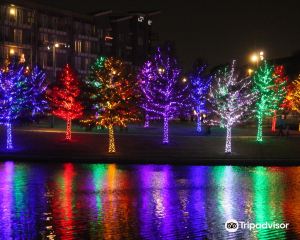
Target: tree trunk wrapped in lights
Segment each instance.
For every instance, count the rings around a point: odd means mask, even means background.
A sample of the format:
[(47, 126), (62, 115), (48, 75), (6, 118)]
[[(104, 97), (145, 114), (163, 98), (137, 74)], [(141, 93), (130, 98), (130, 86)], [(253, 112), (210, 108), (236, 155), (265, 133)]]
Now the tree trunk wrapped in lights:
[(72, 122), (71, 118), (67, 118), (66, 123), (67, 123), (66, 130), (66, 140), (71, 140), (71, 122)]
[(82, 104), (78, 101), (78, 97), (80, 93), (79, 83), (75, 74), (69, 65), (66, 65), (63, 69), (58, 80), (48, 94), (48, 98), (50, 101), (53, 115), (63, 119), (66, 121), (66, 135), (65, 139), (69, 141), (71, 140), (71, 126), (72, 120), (77, 119), (81, 117), (83, 113), (83, 108)]
[(258, 142), (262, 142), (263, 138), (263, 132), (262, 134), (263, 126), (263, 120), (265, 116), (269, 116), (275, 113), (273, 111), (278, 109), (285, 95), (285, 88), (286, 82), (284, 81), (280, 83), (276, 83), (277, 76), (274, 73), (274, 67), (265, 61), (264, 61), (255, 72), (253, 76), (253, 90), (258, 96), (256, 103), (256, 115), (258, 122), (257, 138), (256, 138)]
[(255, 93), (251, 92), (250, 86), (251, 86), (251, 78), (240, 78), (235, 69), (235, 62), (234, 60), (230, 68), (227, 67), (223, 70), (221, 70), (215, 75), (213, 80), (216, 84), (211, 90), (209, 97), (209, 101), (211, 102), (213, 111), (217, 114), (219, 123), (226, 128), (226, 136), (225, 153), (232, 153), (231, 142), (232, 127), (236, 124), (247, 119), (250, 115), (252, 111), (252, 107), (256, 96)]
[(7, 142), (6, 147), (9, 151), (13, 149), (12, 132), (12, 124), (14, 120), (21, 116), (29, 117), (34, 116), (37, 114), (41, 114), (49, 107), (45, 99), (45, 93), (47, 85), (45, 83), (45, 73), (36, 66), (31, 72), (29, 68), (16, 62), (8, 63), (0, 70), (0, 121), (6, 126)]
[(197, 132), (201, 133), (202, 131), (202, 116), (207, 112), (206, 107), (207, 109), (207, 97), (211, 84), (212, 80), (211, 76), (205, 76), (204, 74), (206, 67), (205, 65), (201, 66), (197, 66), (193, 72), (189, 77), (190, 81), (191, 93), (191, 98), (194, 108), (194, 114), (196, 115), (197, 119), (197, 129), (196, 127)]
[(148, 113), (163, 119), (163, 143), (169, 143), (169, 131), (168, 124), (169, 120), (179, 115), (181, 109), (185, 109), (188, 101), (187, 84), (182, 82), (180, 78), (181, 72), (176, 59), (172, 56), (169, 46), (164, 49), (158, 48), (155, 54), (149, 60), (144, 63), (139, 72), (138, 78), (139, 80), (139, 85), (142, 97), (142, 102), (141, 107)]
[(150, 124), (150, 117), (148, 113), (146, 113), (145, 116), (144, 128), (149, 128)]
[(9, 150), (13, 149), (12, 140), (12, 129), (11, 125), (13, 125), (9, 122), (7, 122), (6, 125), (7, 137), (7, 141), (6, 148)]
[(277, 111), (280, 109), (287, 110), (286, 100), (285, 102), (284, 99), (285, 99), (287, 92), (287, 86), (288, 78), (285, 74), (284, 66), (280, 65), (274, 68), (274, 75), (276, 76), (274, 90), (277, 93), (278, 97), (278, 102), (277, 109), (274, 109), (274, 113), (272, 119), (272, 129), (271, 127), (272, 132), (275, 132), (276, 130), (277, 115)]
[(108, 127), (109, 135), (109, 151), (107, 152), (111, 153), (115, 153), (116, 151), (115, 144), (114, 129), (112, 124), (111, 123)]
[(138, 95), (137, 90), (137, 83), (128, 66), (124, 64), (121, 60), (112, 57), (108, 58), (100, 57), (96, 61), (91, 67), (90, 75), (84, 82), (84, 87), (85, 91), (84, 93), (86, 106), (89, 113), (88, 117), (85, 121), (93, 122), (96, 125), (100, 125), (108, 128), (108, 134), (109, 140), (108, 153), (116, 153), (114, 130), (114, 126), (126, 127), (129, 122), (138, 120), (139, 116), (138, 108), (136, 107)]

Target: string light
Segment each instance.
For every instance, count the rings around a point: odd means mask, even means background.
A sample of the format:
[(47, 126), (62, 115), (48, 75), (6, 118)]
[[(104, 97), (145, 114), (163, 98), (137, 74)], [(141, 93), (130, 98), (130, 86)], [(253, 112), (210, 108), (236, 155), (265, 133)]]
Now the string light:
[(150, 122), (149, 118), (150, 118), (148, 113), (146, 113), (145, 117), (144, 128), (149, 128), (150, 124)]
[[(148, 95), (142, 93), (144, 92), (146, 93), (150, 91), (149, 87), (151, 86), (150, 84), (151, 82), (149, 81), (153, 80), (154, 81), (156, 76), (154, 75), (153, 74), (153, 69), (152, 65), (150, 61), (146, 61), (148, 62), (145, 62), (142, 68), (143, 69), (140, 69), (138, 76), (140, 88), (143, 89), (142, 92), (140, 100), (140, 105), (144, 105), (147, 103), (147, 99)], [(150, 125), (150, 120), (159, 119), (160, 116), (154, 113), (155, 112), (150, 112), (144, 109), (145, 113), (145, 117), (144, 128), (148, 128)], [(161, 74), (164, 70), (163, 68), (159, 67), (157, 71)], [(145, 77), (147, 78), (145, 81)]]
[(27, 78), (23, 76), (24, 68), (14, 63), (9, 63), (6, 67), (6, 69), (0, 71), (0, 116), (1, 122), (5, 124), (6, 128), (6, 150), (13, 150), (12, 135), (12, 129), (11, 125), (12, 121), (18, 117), (21, 113), (26, 103), (25, 101), (28, 96), (26, 91), (28, 87), (27, 82)]
[(12, 130), (11, 123), (9, 122), (6, 123), (7, 135), (7, 144), (6, 148), (7, 150), (11, 150), (13, 149), (12, 140)]
[(146, 112), (154, 114), (154, 117), (159, 116), (163, 118), (163, 143), (169, 143), (169, 120), (172, 119), (180, 113), (180, 110), (184, 110), (188, 104), (187, 89), (188, 85), (181, 82), (180, 75), (181, 72), (178, 66), (177, 61), (171, 54), (169, 46), (163, 50), (159, 47), (150, 60), (145, 62), (139, 72), (139, 84), (142, 95), (143, 102), (141, 106)]
[(286, 102), (286, 100), (284, 104), (283, 101), (287, 93), (287, 86), (288, 78), (285, 74), (284, 66), (282, 65), (278, 66), (277, 65), (274, 69), (274, 75), (276, 76), (274, 90), (278, 96), (278, 102), (277, 109), (274, 109), (274, 114), (272, 120), (272, 129), (271, 127), (272, 132), (275, 132), (276, 130), (277, 110), (281, 108), (282, 109), (286, 108), (287, 107)]
[(114, 130), (112, 123), (111, 126), (110, 124), (108, 128), (109, 132), (109, 153), (115, 153), (116, 151), (115, 146), (114, 131)]
[(290, 87), (288, 93), (288, 94), (286, 98), (286, 102), (285, 102), (287, 106), (288, 106), (293, 110), (298, 111), (296, 112), (300, 113), (300, 75), (299, 75), (297, 80), (294, 80), (292, 83), (291, 89)]
[(191, 94), (191, 99), (193, 103), (194, 107), (194, 113), (197, 117), (197, 132), (202, 132), (201, 119), (201, 115), (208, 111), (206, 109), (207, 99), (207, 95), (211, 86), (212, 78), (211, 76), (205, 76), (204, 73), (207, 66), (200, 66), (199, 68), (198, 66), (190, 76)]
[(133, 80), (133, 75), (129, 73), (126, 65), (120, 60), (112, 57), (106, 58), (101, 57), (92, 65), (89, 77), (85, 81), (85, 101), (84, 101), (86, 108), (89, 113), (87, 121), (96, 125), (100, 125), (108, 128), (109, 141), (108, 152), (111, 153), (116, 153), (114, 130), (114, 126), (127, 127), (127, 123), (138, 120), (138, 109), (136, 106), (137, 97), (136, 88), (137, 83)]
[(83, 113), (83, 108), (82, 104), (78, 101), (78, 97), (80, 93), (79, 83), (73, 71), (69, 65), (66, 65), (61, 73), (60, 77), (58, 81), (52, 89), (52, 91), (48, 93), (48, 98), (50, 101), (52, 108), (52, 112), (54, 115), (63, 119), (67, 122), (66, 131), (66, 140), (71, 140), (71, 122), (73, 119), (77, 119), (81, 117)]
[(219, 117), (219, 121), (226, 129), (226, 136), (225, 153), (232, 153), (231, 141), (232, 127), (236, 124), (240, 122), (245, 120), (247, 115), (251, 114), (251, 106), (255, 99), (255, 93), (249, 91), (249, 87), (251, 84), (251, 78), (240, 78), (235, 69), (235, 61), (233, 61), (230, 69), (226, 68), (224, 70), (220, 70), (214, 77), (214, 81), (216, 82), (216, 86), (211, 89), (210, 95), (210, 99), (209, 99), (212, 104), (213, 110)]
[(29, 112), (33, 116), (37, 113), (41, 113), (46, 108), (46, 104), (43, 97), (45, 92), (44, 79), (44, 73), (36, 67), (34, 68), (35, 70), (31, 72), (27, 72), (23, 65), (19, 64), (18, 61), (9, 63), (9, 62), (6, 63), (4, 68), (1, 68), (0, 73), (0, 120), (6, 127), (6, 147), (9, 151), (13, 149), (12, 132), (12, 125), (13, 121), (22, 115), (27, 117)]
[(37, 115), (43, 115), (49, 108), (48, 102), (46, 99), (46, 93), (48, 86), (46, 82), (46, 75), (44, 71), (42, 70), (37, 66), (36, 65), (30, 73), (30, 71), (29, 67), (26, 67), (25, 74), (28, 74), (30, 80), (29, 82), (31, 91), (30, 100), (31, 115), (33, 117)]
[(284, 95), (285, 87), (285, 82), (280, 83), (276, 84), (275, 81), (277, 77), (274, 73), (274, 67), (266, 62), (268, 61), (264, 61), (261, 65), (255, 72), (253, 76), (253, 90), (258, 96), (256, 103), (256, 116), (258, 120), (258, 127), (256, 140), (259, 142), (263, 141), (262, 127), (263, 121), (264, 116), (269, 116), (273, 114), (274, 110), (278, 109)]

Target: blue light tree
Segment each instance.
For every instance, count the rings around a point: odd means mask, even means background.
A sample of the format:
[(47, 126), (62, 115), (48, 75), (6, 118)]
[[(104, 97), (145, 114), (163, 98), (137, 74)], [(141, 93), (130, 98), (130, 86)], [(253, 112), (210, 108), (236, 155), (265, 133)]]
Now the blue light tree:
[(11, 150), (13, 149), (12, 132), (12, 122), (22, 115), (30, 113), (35, 114), (42, 111), (47, 106), (43, 96), (45, 93), (46, 89), (44, 85), (45, 76), (37, 67), (31, 72), (27, 72), (24, 66), (16, 63), (10, 63), (7, 68), (0, 71), (0, 119), (1, 123), (5, 125), (7, 134), (6, 149)]
[(203, 117), (203, 114), (206, 113), (207, 109), (207, 96), (210, 89), (211, 84), (212, 80), (212, 77), (210, 76), (205, 75), (204, 73), (207, 67), (206, 65), (201, 65), (203, 66), (196, 67), (194, 71), (191, 73), (189, 77), (191, 90), (191, 100), (192, 100), (196, 116), (197, 116), (197, 132), (201, 132), (202, 130), (201, 121), (201, 117)]
[(185, 109), (189, 104), (188, 91), (188, 85), (183, 83), (180, 79), (181, 71), (178, 65), (176, 58), (172, 56), (170, 47), (163, 48), (165, 49), (158, 48), (155, 54), (144, 64), (140, 70), (140, 84), (139, 84), (143, 100), (142, 108), (148, 113), (160, 116), (163, 120), (163, 143), (169, 143), (169, 120), (174, 118), (180, 114), (181, 110)]
[(39, 115), (43, 115), (48, 109), (49, 111), (49, 104), (47, 100), (46, 99), (46, 91), (48, 86), (46, 82), (46, 75), (44, 71), (42, 70), (37, 66), (35, 66), (28, 76), (29, 78), (29, 91), (30, 95), (29, 98), (30, 102), (27, 104), (27, 108), (28, 108), (31, 115), (33, 117), (39, 114)]

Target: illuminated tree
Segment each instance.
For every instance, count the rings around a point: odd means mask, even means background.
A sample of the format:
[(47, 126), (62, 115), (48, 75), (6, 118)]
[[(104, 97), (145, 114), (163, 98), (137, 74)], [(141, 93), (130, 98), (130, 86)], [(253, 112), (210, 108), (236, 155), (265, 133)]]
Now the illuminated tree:
[(272, 120), (272, 131), (274, 132), (276, 131), (276, 127), (277, 115), (276, 116), (277, 111), (279, 108), (283, 109), (288, 107), (288, 105), (287, 98), (284, 102), (285, 97), (287, 93), (287, 84), (288, 78), (285, 74), (284, 66), (280, 65), (281, 66), (276, 66), (274, 69), (274, 75), (276, 76), (274, 90), (275, 92), (278, 96), (278, 102), (277, 109), (274, 109), (274, 114)]
[(190, 79), (191, 93), (191, 99), (193, 103), (195, 111), (197, 118), (197, 132), (201, 132), (202, 131), (201, 120), (202, 115), (207, 112), (207, 95), (209, 91), (211, 85), (212, 79), (210, 76), (205, 76), (204, 74), (206, 67), (207, 66), (201, 66), (196, 68), (189, 78)]
[(28, 105), (32, 117), (33, 117), (37, 115), (41, 115), (45, 114), (46, 111), (49, 110), (49, 105), (47, 100), (46, 99), (46, 91), (48, 86), (46, 82), (46, 75), (43, 70), (42, 71), (39, 67), (35, 66), (32, 71), (27, 70), (26, 74), (29, 79), (30, 97), (30, 101)]
[(101, 91), (99, 91), (102, 86), (102, 82), (100, 81), (99, 80), (99, 74), (101, 74), (101, 70), (104, 68), (104, 64), (107, 57), (101, 56), (96, 59), (96, 60), (90, 67), (89, 75), (84, 79), (83, 80), (81, 97), (80, 98), (84, 106), (84, 118), (80, 122), (85, 126), (91, 129), (92, 127), (96, 126), (96, 123), (99, 119), (101, 107), (100, 106), (101, 98), (102, 96), (100, 95)]
[(265, 116), (269, 116), (273, 114), (274, 110), (278, 109), (278, 108), (282, 100), (285, 82), (277, 84), (275, 82), (277, 77), (274, 73), (274, 67), (269, 64), (265, 61), (264, 61), (255, 72), (253, 78), (253, 91), (258, 95), (258, 99), (256, 103), (256, 115), (258, 122), (257, 141), (261, 143), (263, 139), (262, 132), (263, 119)]
[(78, 97), (80, 93), (79, 83), (75, 74), (69, 65), (66, 65), (63, 69), (58, 80), (52, 88), (48, 94), (48, 98), (50, 102), (52, 110), (53, 115), (63, 119), (67, 122), (66, 133), (66, 140), (71, 140), (71, 126), (72, 120), (77, 119), (81, 117), (83, 113), (83, 108), (82, 104), (78, 101)]
[[(141, 91), (141, 99), (140, 97), (141, 106), (145, 105), (149, 101), (151, 101), (148, 94), (147, 94), (150, 90), (151, 85), (151, 81), (156, 81), (157, 79), (156, 80), (157, 75), (153, 74), (153, 67), (151, 61), (147, 61), (140, 70), (138, 75), (138, 79)], [(147, 128), (150, 126), (150, 120), (154, 119), (158, 119), (160, 116), (157, 114), (153, 112), (148, 111), (144, 109), (145, 115), (144, 127)]]
[(281, 108), (286, 112), (292, 111), (293, 109), (293, 101), (292, 97), (294, 90), (294, 85), (292, 84), (290, 84), (286, 86), (286, 94), (284, 99), (281, 105)]
[(186, 85), (180, 81), (180, 76), (181, 72), (176, 59), (172, 56), (169, 46), (165, 49), (158, 48), (156, 52), (149, 61), (145, 62), (140, 71), (140, 76), (142, 76), (142, 80), (139, 84), (144, 102), (143, 101), (142, 107), (145, 111), (162, 117), (164, 126), (163, 129), (163, 143), (169, 143), (169, 128), (168, 126), (169, 120), (179, 115), (180, 111), (188, 105), (188, 100), (187, 85)]
[(16, 63), (10, 63), (4, 68), (0, 71), (0, 121), (6, 126), (7, 138), (7, 142), (6, 147), (9, 151), (13, 149), (12, 136), (12, 125), (13, 121), (21, 116), (25, 116), (29, 114), (33, 116), (34, 114), (42, 113), (46, 110), (48, 106), (45, 100), (45, 93), (46, 89), (45, 78), (45, 74), (37, 67), (30, 73), (28, 73), (23, 65)]
[(251, 90), (251, 78), (240, 78), (235, 69), (235, 62), (234, 60), (229, 70), (227, 67), (223, 70), (221, 70), (215, 75), (213, 80), (217, 84), (211, 89), (210, 96), (210, 102), (211, 102), (213, 111), (217, 114), (219, 123), (226, 128), (226, 138), (225, 153), (231, 153), (231, 137), (232, 127), (236, 124), (246, 119), (252, 111), (252, 106), (256, 96)]
[(136, 88), (137, 84), (128, 66), (125, 65), (121, 60), (111, 57), (104, 60), (103, 64), (99, 67), (92, 68), (89, 79), (86, 83), (91, 89), (88, 93), (90, 97), (91, 103), (90, 107), (94, 108), (100, 115), (91, 114), (89, 120), (93, 122), (97, 125), (100, 125), (108, 128), (109, 134), (109, 144), (108, 153), (116, 153), (114, 131), (114, 126), (119, 126), (126, 127), (129, 122), (138, 120), (138, 108), (136, 107), (137, 97)]
[(294, 80), (292, 83), (292, 87), (290, 92), (289, 99), (287, 99), (291, 102), (292, 110), (298, 111), (296, 112), (300, 113), (300, 75), (299, 75), (297, 80)]

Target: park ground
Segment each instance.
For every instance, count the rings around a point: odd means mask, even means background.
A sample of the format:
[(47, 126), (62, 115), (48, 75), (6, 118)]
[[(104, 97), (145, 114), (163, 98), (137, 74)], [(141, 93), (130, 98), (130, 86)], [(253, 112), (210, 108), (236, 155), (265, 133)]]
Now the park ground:
[(95, 130), (91, 132), (87, 132), (83, 129), (73, 124), (72, 142), (68, 142), (64, 141), (64, 123), (56, 120), (55, 128), (50, 128), (48, 123), (44, 123), (27, 126), (15, 126), (13, 130), (13, 138), (15, 149), (11, 151), (5, 151), (5, 132), (3, 128), (0, 133), (2, 137), (0, 144), (1, 151), (0, 156), (1, 160), (11, 160), (41, 162), (76, 162), (117, 163), (124, 164), (131, 163), (184, 164), (207, 165), (300, 165), (300, 133), (295, 130), (291, 130), (289, 136), (277, 136), (278, 132), (274, 133), (270, 132), (270, 127), (266, 126), (264, 130), (264, 141), (261, 143), (256, 142), (256, 130), (255, 126), (238, 127), (233, 130), (232, 143), (232, 148), (233, 152), (230, 154), (224, 154), (225, 138), (225, 130), (217, 127), (213, 127), (209, 136), (197, 134), (195, 130), (195, 123), (185, 122), (170, 122), (170, 142), (167, 146), (162, 144), (162, 124), (158, 122), (153, 123), (148, 129), (143, 128), (142, 124), (138, 124), (130, 125), (127, 131), (116, 128), (115, 133), (117, 153), (113, 154), (108, 154), (108, 138), (106, 130)]

